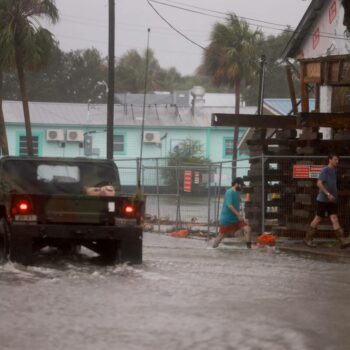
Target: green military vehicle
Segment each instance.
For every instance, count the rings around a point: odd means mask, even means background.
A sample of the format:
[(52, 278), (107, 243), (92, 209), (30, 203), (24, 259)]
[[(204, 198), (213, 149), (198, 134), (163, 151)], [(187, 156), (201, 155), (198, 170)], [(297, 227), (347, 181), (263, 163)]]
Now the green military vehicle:
[(113, 160), (102, 160), (81, 158), (19, 157), (7, 156), (0, 158), (0, 256), (2, 260), (9, 260), (27, 265), (32, 263), (35, 254), (48, 245), (69, 251), (76, 251), (78, 247), (84, 246), (98, 254), (106, 263), (125, 262), (136, 264), (142, 263), (142, 220), (144, 208), (144, 202), (135, 197), (120, 194), (120, 183), (118, 169)]

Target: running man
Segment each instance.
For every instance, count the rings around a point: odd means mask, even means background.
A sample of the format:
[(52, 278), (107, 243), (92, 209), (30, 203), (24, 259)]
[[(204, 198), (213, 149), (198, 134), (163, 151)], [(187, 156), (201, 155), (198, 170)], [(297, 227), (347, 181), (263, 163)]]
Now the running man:
[(242, 230), (244, 234), (247, 248), (251, 248), (251, 227), (244, 221), (243, 217), (240, 212), (240, 202), (241, 204), (240, 192), (243, 186), (244, 186), (244, 182), (242, 178), (238, 177), (232, 183), (232, 187), (227, 190), (224, 197), (224, 200), (219, 223), (220, 225), (219, 229), (219, 233), (214, 240), (213, 244), (213, 248), (217, 248), (222, 240), (226, 234), (233, 234), (238, 233), (238, 231)]

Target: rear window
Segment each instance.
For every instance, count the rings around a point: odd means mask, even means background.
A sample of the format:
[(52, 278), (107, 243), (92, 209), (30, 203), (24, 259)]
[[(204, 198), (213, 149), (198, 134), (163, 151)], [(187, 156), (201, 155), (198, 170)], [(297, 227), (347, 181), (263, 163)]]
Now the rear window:
[(36, 194), (84, 194), (87, 186), (98, 186), (102, 184), (108, 184), (114, 187), (116, 191), (120, 191), (120, 186), (118, 173), (112, 163), (105, 162), (91, 162), (67, 161), (67, 163), (61, 161), (27, 160), (8, 159), (3, 162), (0, 172), (0, 192), (6, 192)]

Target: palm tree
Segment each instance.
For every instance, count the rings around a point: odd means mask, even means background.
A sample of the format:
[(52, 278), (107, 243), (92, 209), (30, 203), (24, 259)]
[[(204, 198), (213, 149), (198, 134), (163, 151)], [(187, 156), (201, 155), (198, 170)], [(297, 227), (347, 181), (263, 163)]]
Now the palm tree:
[[(235, 14), (229, 14), (225, 24), (219, 23), (215, 24), (211, 33), (211, 42), (204, 53), (202, 69), (206, 73), (211, 75), (214, 83), (218, 86), (227, 86), (234, 89), (235, 95), (235, 113), (239, 115), (240, 107), (240, 92), (241, 84), (249, 82), (258, 68), (258, 62), (257, 47), (259, 42), (262, 37), (261, 30), (251, 31), (247, 22), (238, 18)], [(239, 131), (239, 127), (235, 127), (234, 131), (232, 167), (232, 177), (236, 177), (237, 146)]]
[(33, 155), (33, 147), (30, 117), (27, 90), (25, 76), (25, 69), (34, 70), (46, 65), (55, 43), (53, 36), (48, 30), (40, 26), (39, 19), (45, 19), (52, 23), (56, 23), (58, 19), (58, 10), (55, 4), (55, 0), (1, 0), (0, 5), (0, 67), (6, 67), (11, 62), (12, 66), (16, 68), (19, 82), (23, 108), (27, 143), (27, 150), (29, 155)]

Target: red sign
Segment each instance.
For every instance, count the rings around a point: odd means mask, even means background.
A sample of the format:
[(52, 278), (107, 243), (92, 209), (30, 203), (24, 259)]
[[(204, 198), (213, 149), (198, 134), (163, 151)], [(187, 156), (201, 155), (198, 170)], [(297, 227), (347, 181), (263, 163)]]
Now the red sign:
[(192, 171), (188, 170), (185, 170), (184, 173), (184, 192), (191, 192), (192, 178)]
[(302, 165), (298, 164), (293, 166), (293, 178), (304, 179), (311, 179), (309, 178), (317, 179), (321, 171), (325, 166), (323, 165)]
[(313, 34), (313, 49), (314, 49), (318, 46), (320, 39), (320, 31), (319, 27), (318, 27)]
[(333, 1), (329, 9), (329, 23), (331, 24), (335, 18), (337, 14), (337, 10), (336, 1)]

